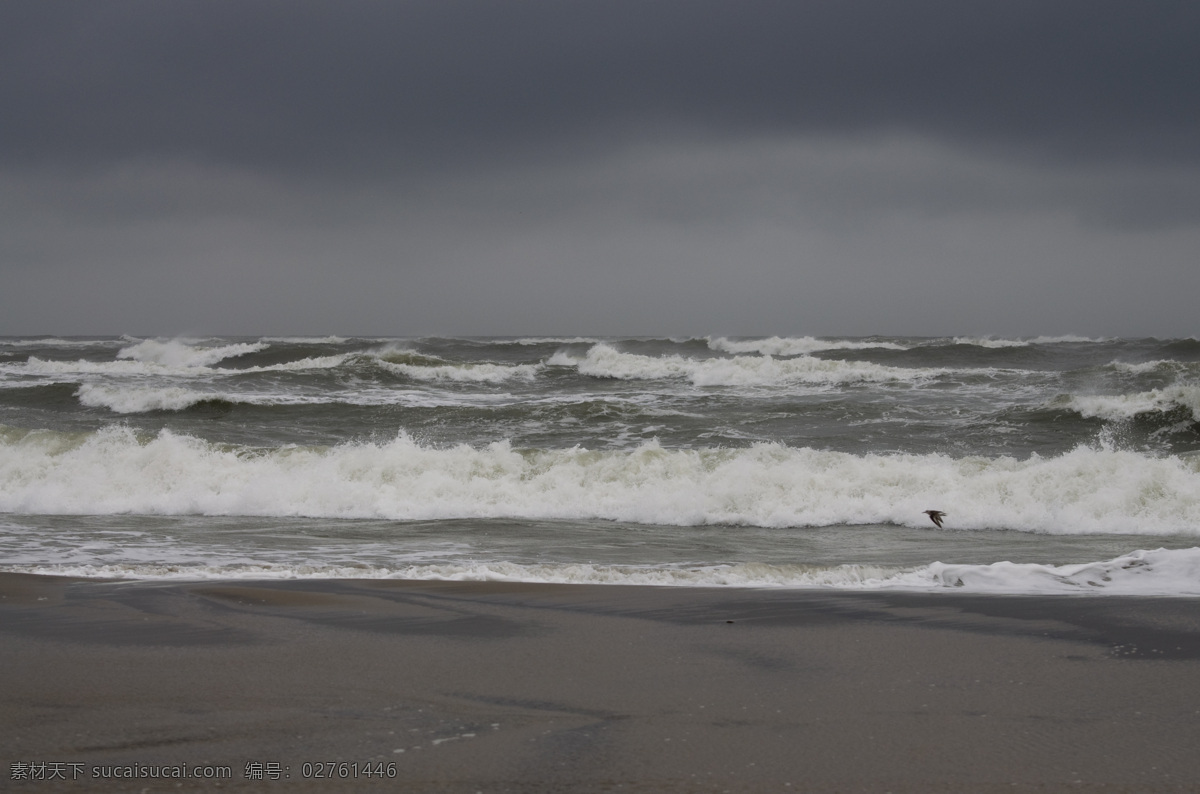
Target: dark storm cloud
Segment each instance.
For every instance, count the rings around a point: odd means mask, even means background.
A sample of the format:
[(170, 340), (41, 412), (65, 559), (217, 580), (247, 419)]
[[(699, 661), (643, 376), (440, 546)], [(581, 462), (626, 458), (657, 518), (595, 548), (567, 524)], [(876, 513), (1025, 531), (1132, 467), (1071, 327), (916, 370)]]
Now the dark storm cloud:
[(0, 10), (0, 102), (4, 115), (0, 158), (10, 166), (95, 165), (132, 158), (182, 159), (272, 170), (360, 174), (472, 166), (513, 157), (528, 160), (603, 150), (649, 136), (800, 135), (896, 131), (1023, 158), (1081, 161), (1187, 162), (1200, 160), (1199, 4), (1184, 2), (927, 2), (772, 2), (768, 0), (590, 0), (346, 2), (37, 2), (7, 2)]
[(1200, 5), (1184, 2), (715, 0), (340, 0), (336, 2), (8, 0), (0, 9), (0, 333), (350, 333), (387, 334), (974, 333), (1193, 334), (1200, 240)]

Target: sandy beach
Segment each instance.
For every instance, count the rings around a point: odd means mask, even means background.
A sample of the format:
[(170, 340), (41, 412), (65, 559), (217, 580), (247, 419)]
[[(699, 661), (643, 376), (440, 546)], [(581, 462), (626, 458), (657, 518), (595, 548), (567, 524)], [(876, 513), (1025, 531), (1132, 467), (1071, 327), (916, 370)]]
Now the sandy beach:
[[(107, 582), (0, 573), (0, 749), (7, 788), (14, 791), (236, 789), (534, 792), (569, 791), (1196, 791), (1200, 783), (1200, 610), (1191, 599), (1027, 597), (346, 580), (259, 582)], [(154, 779), (182, 766), (217, 779)]]

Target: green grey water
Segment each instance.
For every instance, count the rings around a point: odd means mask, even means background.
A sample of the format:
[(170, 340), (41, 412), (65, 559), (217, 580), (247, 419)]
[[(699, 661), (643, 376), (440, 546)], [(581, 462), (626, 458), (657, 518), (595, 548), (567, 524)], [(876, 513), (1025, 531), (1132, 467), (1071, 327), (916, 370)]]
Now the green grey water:
[[(1200, 522), (1200, 342), (1189, 340), (818, 338), (566, 339), (142, 339), (0, 339), (0, 566), (24, 570), (143, 576), (421, 575), (706, 584), (788, 585), (855, 586), (938, 562), (992, 567), (1006, 560), (1024, 566), (1012, 580), (1041, 576), (1028, 565), (1108, 562), (1137, 551), (1163, 548), (1176, 553), (1153, 564), (1187, 589)], [(945, 530), (934, 528), (920, 510), (937, 507), (950, 514)]]

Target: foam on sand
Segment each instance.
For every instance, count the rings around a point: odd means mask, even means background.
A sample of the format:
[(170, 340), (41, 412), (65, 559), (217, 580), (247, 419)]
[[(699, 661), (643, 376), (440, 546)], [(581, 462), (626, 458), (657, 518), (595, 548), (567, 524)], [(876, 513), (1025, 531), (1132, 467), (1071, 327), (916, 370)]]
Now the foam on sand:
[(1061, 565), (1002, 562), (987, 564), (949, 564), (940, 562), (912, 567), (855, 564), (831, 566), (777, 565), (762, 563), (664, 567), (584, 564), (519, 564), (506, 561), (400, 565), (288, 564), (243, 561), (223, 564), (149, 563), (101, 564), (8, 565), (0, 570), (90, 578), (200, 580), (211, 579), (279, 580), (284, 579), (397, 579), (438, 581), (629, 585), (652, 586), (825, 589), (855, 591), (887, 590), (1036, 595), (1066, 594), (1200, 596), (1200, 548), (1140, 550), (1109, 560)]

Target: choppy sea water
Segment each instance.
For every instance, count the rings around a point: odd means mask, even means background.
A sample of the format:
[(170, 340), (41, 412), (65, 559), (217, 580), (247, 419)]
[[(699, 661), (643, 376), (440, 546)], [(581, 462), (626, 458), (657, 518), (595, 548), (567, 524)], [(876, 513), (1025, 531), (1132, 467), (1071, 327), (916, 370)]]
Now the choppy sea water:
[[(1045, 338), (561, 338), (504, 339), (246, 338), (158, 339), (118, 338), (0, 338), (0, 570), (125, 578), (385, 577), (705, 586), (949, 589), (959, 592), (1200, 595), (1200, 340)], [(933, 526), (925, 509), (946, 511), (945, 527)]]

